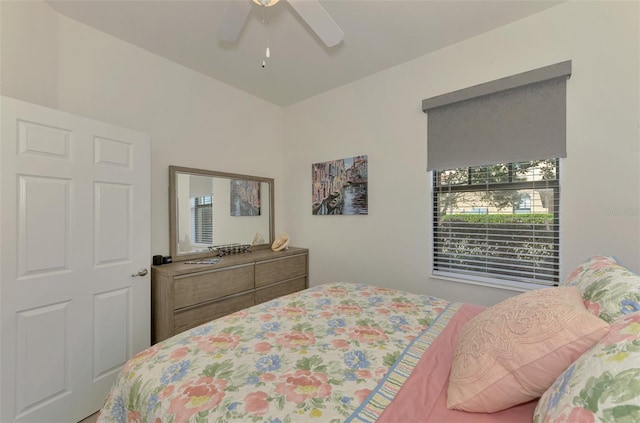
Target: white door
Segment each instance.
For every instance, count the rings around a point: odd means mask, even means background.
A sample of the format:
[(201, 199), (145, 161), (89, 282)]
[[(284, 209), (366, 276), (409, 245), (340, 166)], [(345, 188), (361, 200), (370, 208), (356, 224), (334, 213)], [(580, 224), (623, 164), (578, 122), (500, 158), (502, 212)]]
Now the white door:
[(0, 345), (0, 422), (77, 422), (100, 408), (117, 373), (126, 360), (150, 344), (150, 275), (133, 276), (150, 263), (150, 143), (147, 135), (2, 96), (1, 108), (0, 191), (1, 206), (0, 249), (0, 308), (1, 322)]

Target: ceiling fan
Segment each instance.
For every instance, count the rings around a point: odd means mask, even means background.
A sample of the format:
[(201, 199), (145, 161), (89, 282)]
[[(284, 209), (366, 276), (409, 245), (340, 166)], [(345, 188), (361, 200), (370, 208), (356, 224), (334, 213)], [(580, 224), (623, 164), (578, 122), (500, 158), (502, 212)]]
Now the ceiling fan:
[[(341, 29), (317, 0), (287, 0), (300, 17), (304, 20), (323, 42), (328, 47), (332, 47), (340, 43), (344, 37), (344, 33)], [(218, 31), (218, 38), (223, 41), (230, 42), (236, 41), (251, 11), (252, 6), (252, 2), (248, 0), (232, 0), (226, 11)], [(269, 7), (275, 5), (280, 0), (251, 0), (256, 4), (262, 7)]]

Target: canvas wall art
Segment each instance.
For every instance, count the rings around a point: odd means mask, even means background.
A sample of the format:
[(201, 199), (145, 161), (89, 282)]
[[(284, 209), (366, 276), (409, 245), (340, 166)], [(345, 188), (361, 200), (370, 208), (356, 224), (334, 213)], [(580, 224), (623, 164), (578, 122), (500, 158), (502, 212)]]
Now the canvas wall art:
[(231, 216), (260, 216), (260, 182), (235, 179), (231, 179), (230, 182), (231, 186), (230, 191), (230, 209)]
[(364, 155), (325, 162), (312, 164), (312, 214), (317, 215), (368, 215), (368, 210), (367, 178), (368, 158)]

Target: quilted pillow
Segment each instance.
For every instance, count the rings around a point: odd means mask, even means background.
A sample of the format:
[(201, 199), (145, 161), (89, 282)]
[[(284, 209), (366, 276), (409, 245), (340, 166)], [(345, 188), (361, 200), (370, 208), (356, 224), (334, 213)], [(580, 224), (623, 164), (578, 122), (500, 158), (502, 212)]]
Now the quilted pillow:
[(552, 386), (544, 393), (537, 406), (534, 415), (534, 423), (557, 422), (640, 422), (640, 312), (622, 317), (612, 323), (610, 332), (589, 351), (583, 355), (555, 380)]
[(614, 258), (602, 256), (595, 256), (576, 268), (561, 284), (565, 286), (574, 285), (578, 287), (583, 297), (587, 309), (607, 322), (611, 322), (620, 317), (640, 310), (640, 277), (617, 263)]
[(568, 286), (531, 291), (508, 299), (483, 311), (464, 325), (456, 347), (448, 388), (447, 407), (470, 412), (495, 412), (537, 398), (545, 392), (559, 375), (576, 359), (590, 348), (608, 332), (609, 326), (606, 322), (592, 315), (585, 309), (581, 295), (576, 287)]

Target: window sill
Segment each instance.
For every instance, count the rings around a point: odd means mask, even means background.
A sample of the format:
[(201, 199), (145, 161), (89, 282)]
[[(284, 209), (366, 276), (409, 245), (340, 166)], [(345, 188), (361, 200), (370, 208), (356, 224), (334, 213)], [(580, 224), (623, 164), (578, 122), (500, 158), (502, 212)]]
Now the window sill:
[(444, 280), (452, 282), (467, 284), (511, 291), (522, 292), (526, 292), (539, 289), (549, 288), (553, 286), (542, 285), (531, 283), (485, 278), (479, 278), (469, 279), (456, 275), (444, 272), (436, 272), (431, 273), (430, 277), (433, 279)]

